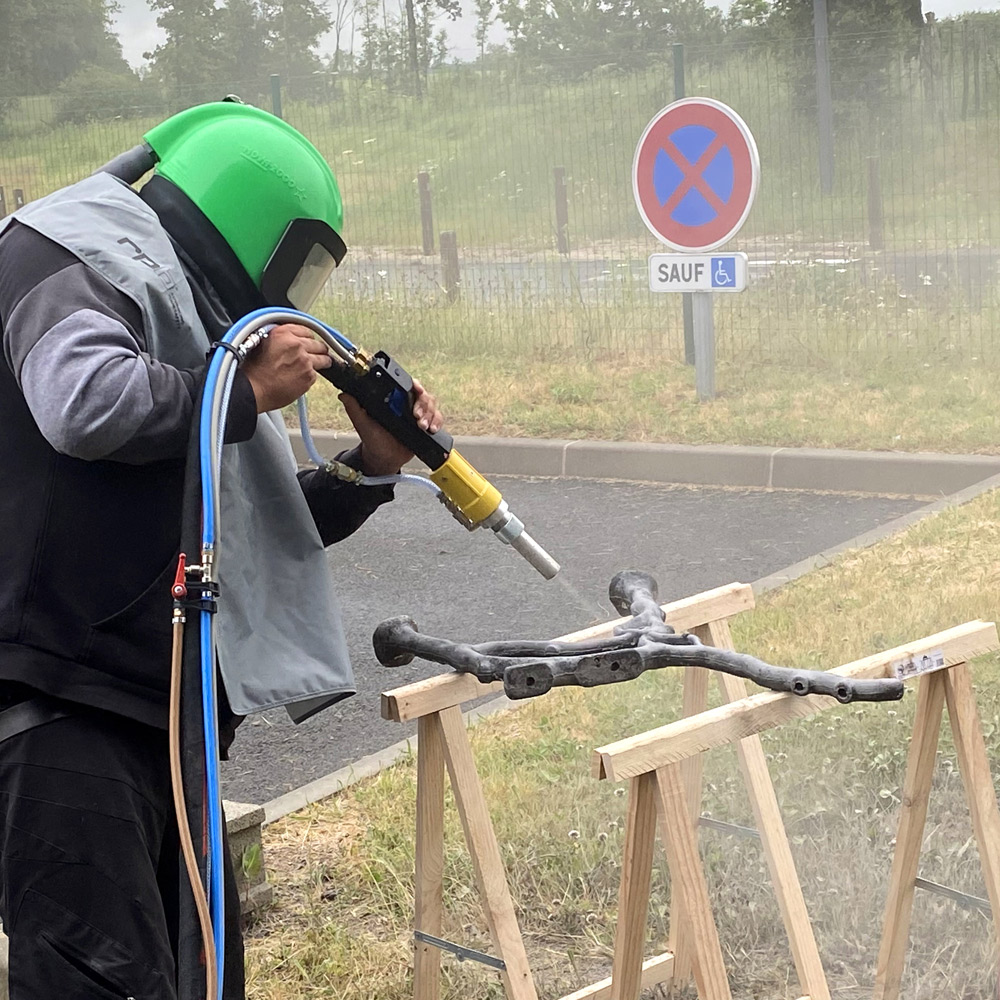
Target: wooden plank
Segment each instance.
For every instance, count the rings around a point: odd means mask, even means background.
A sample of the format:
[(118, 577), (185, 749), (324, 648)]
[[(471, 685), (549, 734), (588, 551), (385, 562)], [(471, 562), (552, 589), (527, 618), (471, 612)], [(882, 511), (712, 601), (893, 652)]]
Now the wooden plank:
[(439, 717), (443, 739), (444, 754), (458, 810), (473, 864), (477, 883), (493, 942), (500, 958), (506, 963), (506, 970), (501, 973), (508, 1000), (537, 1000), (537, 995), (517, 921), (497, 841), (461, 713), (457, 706), (452, 706), (440, 713)]
[[(445, 767), (442, 729), (437, 715), (424, 716), (418, 721), (415, 871), (415, 929), (441, 938), (443, 905), (444, 784)], [(420, 941), (415, 941), (414, 980), (414, 1000), (438, 1000), (440, 993), (441, 950)]]
[[(773, 785), (759, 735), (753, 735), (738, 742), (736, 746), (738, 758), (767, 863), (801, 987), (816, 1000), (830, 1000), (830, 993)], [(740, 678), (718, 672), (717, 677), (723, 697), (727, 702), (738, 702), (747, 696), (746, 682)], [(733, 650), (734, 646), (728, 622), (712, 623), (709, 629), (709, 642), (719, 648)]]
[(630, 782), (623, 861), (620, 887), (611, 984), (610, 1000), (637, 1000), (640, 989), (652, 869), (652, 861), (656, 830), (656, 783), (654, 774), (639, 775)]
[[(391, 721), (408, 721), (503, 689), (500, 682), (484, 685), (471, 675), (449, 672), (384, 692), (381, 698), (382, 717)], [(662, 606), (668, 623), (680, 632), (717, 619), (729, 617), (754, 606), (753, 592), (749, 585), (734, 583)], [(611, 636), (615, 627), (625, 622), (628, 618), (620, 618), (559, 637), (557, 641), (569, 642)]]
[[(685, 983), (690, 980), (693, 969), (691, 958), (692, 943), (682, 895), (677, 892), (671, 892), (668, 949), (674, 956), (672, 975), (674, 982)], [(701, 668), (687, 667), (684, 672), (684, 681), (681, 713), (683, 717), (689, 717), (707, 710), (709, 671)], [(701, 811), (704, 763), (704, 755), (696, 755), (681, 762), (680, 768), (692, 824), (696, 824)], [(702, 625), (692, 630), (703, 643), (711, 643), (710, 626)]]
[(490, 694), (503, 693), (503, 685), (501, 681), (483, 685), (474, 675), (452, 672), (437, 675), (406, 686), (381, 693), (381, 714), (383, 719), (400, 722), (409, 721), (431, 713), (440, 712), (446, 708)]
[(913, 898), (932, 782), (945, 694), (945, 674), (933, 673), (920, 678), (913, 730), (902, 794), (902, 800), (881, 941), (876, 968), (876, 978), (873, 1000), (896, 1000), (899, 995), (911, 920)]
[(988, 896), (992, 910), (994, 935), (1000, 950), (1000, 815), (969, 668), (967, 664), (945, 674), (945, 691), (952, 733), (972, 821)]
[[(661, 728), (596, 749), (593, 758), (595, 774), (602, 779), (619, 780), (652, 770), (715, 747), (728, 744), (795, 719), (807, 717), (840, 704), (835, 699), (812, 695), (802, 697), (791, 694), (765, 692), (710, 710), (690, 719), (682, 719)], [(944, 669), (995, 649), (999, 646), (995, 624), (973, 621), (840, 667), (831, 673), (854, 677), (886, 677), (893, 661), (941, 650), (944, 657)]]
[[(670, 979), (673, 962), (673, 957), (669, 952), (649, 959), (643, 962), (640, 985), (643, 990), (664, 982)], [(564, 996), (560, 1000), (610, 1000), (611, 994), (612, 978), (609, 977)]]
[(706, 883), (680, 770), (676, 764), (656, 770), (663, 838), (667, 849), (672, 888), (683, 895), (693, 941), (693, 969), (699, 1000), (732, 1000), (716, 925), (712, 912)]

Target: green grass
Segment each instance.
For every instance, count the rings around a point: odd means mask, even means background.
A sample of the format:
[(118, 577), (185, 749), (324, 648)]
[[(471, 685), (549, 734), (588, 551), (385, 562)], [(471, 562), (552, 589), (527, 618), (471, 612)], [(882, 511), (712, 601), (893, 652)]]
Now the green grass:
[[(664, 303), (662, 309), (624, 305), (590, 309), (539, 305), (523, 313), (517, 331), (506, 330), (507, 315), (482, 308), (409, 305), (386, 301), (373, 305), (342, 297), (322, 303), (316, 310), (364, 346), (386, 348), (438, 396), (453, 433), (460, 434), (883, 450), (993, 453), (1000, 447), (1000, 415), (995, 404), (995, 372), (976, 355), (998, 312), (991, 307), (964, 323), (950, 323), (933, 308), (922, 307), (895, 316), (902, 334), (892, 346), (838, 315), (823, 329), (807, 316), (809, 301), (820, 302), (817, 292), (801, 295), (802, 307), (772, 326), (774, 293), (763, 290), (758, 298), (717, 305), (716, 400), (697, 403), (694, 368), (684, 364), (679, 302)], [(317, 427), (349, 429), (335, 393), (322, 379), (309, 394), (311, 424)], [(754, 335), (754, 328), (769, 337), (765, 348)]]
[[(942, 374), (934, 371), (900, 372), (891, 368), (872, 375), (819, 378), (812, 373), (774, 367), (750, 373), (731, 365), (719, 367), (717, 400), (700, 404), (695, 401), (693, 370), (673, 361), (650, 365), (568, 362), (512, 363), (490, 366), (430, 356), (412, 370), (436, 393), (453, 434), (716, 444), (995, 454), (1000, 448), (1000, 419), (993, 398), (993, 373), (971, 366)], [(332, 390), (323, 382), (310, 393), (310, 425), (346, 430), (351, 428)]]
[[(608, 974), (623, 842), (624, 789), (591, 778), (590, 758), (593, 747), (668, 722), (679, 714), (680, 679), (667, 671), (599, 690), (560, 689), (511, 713), (483, 721), (473, 732), (474, 749), (541, 997), (556, 997)], [(308, 993), (320, 1000), (400, 1000), (413, 994), (410, 980), (415, 769), (411, 759), (264, 830), (265, 860), (276, 891), (276, 907), (250, 930), (250, 997), (286, 1000)], [(859, 1000), (871, 992), (915, 698), (911, 689), (901, 704), (844, 706), (761, 735), (831, 988), (836, 997)], [(972, 619), (997, 620), (1000, 583), (1000, 495), (994, 492), (930, 518), (868, 550), (856, 551), (762, 599), (733, 623), (736, 647), (776, 663), (828, 668)], [(759, 844), (704, 830), (700, 847), (736, 1000), (800, 996)], [(996, 973), (995, 941), (988, 919), (938, 896), (917, 893), (903, 992), (906, 997), (963, 1000), (992, 996)], [(922, 876), (983, 897), (983, 883), (949, 730), (944, 724), (919, 870)], [(445, 937), (487, 951), (492, 950), (451, 797), (446, 820)], [(718, 819), (754, 825), (731, 749), (706, 754), (705, 811)], [(980, 710), (994, 771), (1000, 763), (1000, 656), (991, 653), (973, 665)], [(501, 997), (497, 979), (487, 970), (445, 959), (445, 998)], [(647, 956), (664, 949), (670, 884), (662, 851), (658, 849), (646, 938)]]

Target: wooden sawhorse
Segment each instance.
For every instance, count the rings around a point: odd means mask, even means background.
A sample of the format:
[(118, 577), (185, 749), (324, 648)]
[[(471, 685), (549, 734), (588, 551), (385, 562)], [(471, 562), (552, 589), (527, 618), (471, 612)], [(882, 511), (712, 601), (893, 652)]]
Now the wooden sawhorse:
[[(743, 681), (718, 674), (726, 704), (706, 712), (701, 690), (688, 703), (698, 713), (644, 734), (596, 749), (593, 766), (597, 778), (629, 781), (629, 810), (610, 996), (613, 1000), (637, 1000), (647, 967), (672, 963), (672, 978), (678, 978), (682, 947), (691, 963), (700, 1000), (730, 1000), (731, 996), (695, 834), (701, 795), (701, 772), (694, 765), (704, 750), (736, 743), (801, 986), (809, 1000), (829, 999), (829, 990), (818, 956), (757, 733), (840, 704), (825, 697), (767, 693), (746, 697)], [(876, 981), (875, 1000), (895, 1000), (898, 994), (918, 860), (944, 698), (948, 705), (960, 765), (993, 912), (1000, 913), (1000, 819), (967, 664), (973, 656), (999, 648), (995, 624), (974, 621), (844, 666), (834, 672), (854, 677), (893, 677), (893, 664), (940, 653), (940, 665), (920, 676), (917, 707)], [(641, 952), (648, 905), (652, 858), (658, 811), (675, 893), (670, 927), (675, 952), (643, 963)], [(732, 649), (726, 622), (709, 626), (712, 643)], [(572, 1000), (593, 995), (580, 991)]]
[[(537, 1000), (537, 993), (523, 944), (491, 820), (461, 714), (461, 704), (502, 688), (502, 684), (482, 685), (474, 677), (453, 672), (383, 693), (382, 716), (394, 721), (418, 720), (417, 769), (417, 819), (415, 873), (415, 931), (440, 938), (442, 915), (444, 769), (449, 773), (493, 944), (506, 969), (501, 972), (508, 1000)], [(603, 1000), (637, 996), (639, 986), (667, 981), (691, 965), (692, 943), (700, 934), (674, 934), (678, 960), (671, 953), (641, 964), (642, 941), (621, 928), (644, 926), (649, 874), (644, 897), (639, 891), (640, 873), (650, 867), (656, 813), (653, 776), (636, 781), (631, 802), (623, 882), (624, 895), (619, 910), (619, 945), (613, 978), (579, 990), (564, 1000)], [(817, 951), (759, 741), (752, 737), (741, 749), (748, 788), (764, 834), (800, 975), (812, 990), (812, 1000), (829, 1000)], [(692, 631), (704, 641), (731, 648), (727, 619), (754, 606), (753, 590), (747, 585), (734, 584), (663, 606), (666, 621), (679, 631)], [(416, 1000), (438, 1000), (440, 993), (440, 951), (430, 943), (417, 941), (413, 984)], [(701, 767), (696, 758), (675, 773), (679, 790), (671, 803), (690, 817), (700, 801)], [(702, 710), (707, 694), (708, 672), (691, 667), (685, 671), (684, 713)], [(608, 636), (621, 619), (562, 637), (569, 642)], [(720, 681), (731, 698), (744, 696), (743, 681), (721, 674)], [(685, 922), (675, 909), (672, 928), (683, 927)], [(689, 908), (692, 917), (704, 916), (705, 910)]]

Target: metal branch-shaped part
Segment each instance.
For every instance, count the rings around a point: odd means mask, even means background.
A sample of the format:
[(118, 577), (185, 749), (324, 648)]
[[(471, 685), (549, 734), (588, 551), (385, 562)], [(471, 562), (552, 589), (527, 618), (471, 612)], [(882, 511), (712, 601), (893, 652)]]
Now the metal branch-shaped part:
[(379, 661), (386, 666), (404, 665), (415, 656), (475, 675), (484, 684), (502, 679), (507, 696), (514, 700), (538, 696), (554, 687), (571, 685), (593, 687), (634, 679), (647, 670), (675, 666), (694, 666), (717, 670), (746, 678), (773, 691), (833, 696), (840, 702), (898, 700), (903, 696), (903, 681), (891, 679), (860, 680), (822, 671), (800, 670), (774, 666), (751, 656), (700, 644), (692, 634), (671, 635), (666, 642), (647, 639), (622, 645), (622, 637), (614, 637), (604, 649), (597, 648), (597, 641), (579, 644), (559, 643), (512, 642), (483, 644), (479, 647), (420, 634), (411, 619), (397, 618), (382, 623), (376, 631), (375, 646)]
[(372, 638), (377, 658), (385, 666), (402, 666), (417, 656), (476, 676), (483, 684), (503, 680), (507, 697), (520, 699), (537, 696), (557, 686), (571, 685), (592, 687), (634, 679), (647, 670), (675, 666), (698, 666), (743, 677), (773, 691), (831, 696), (842, 702), (899, 700), (903, 695), (903, 681), (894, 679), (855, 679), (828, 672), (778, 667), (748, 655), (704, 645), (692, 634), (677, 634), (665, 622), (657, 598), (657, 583), (650, 575), (629, 570), (615, 575), (608, 592), (618, 612), (634, 617), (616, 628), (612, 638), (574, 642), (519, 640), (471, 645), (419, 634), (414, 620), (404, 616), (381, 622)]

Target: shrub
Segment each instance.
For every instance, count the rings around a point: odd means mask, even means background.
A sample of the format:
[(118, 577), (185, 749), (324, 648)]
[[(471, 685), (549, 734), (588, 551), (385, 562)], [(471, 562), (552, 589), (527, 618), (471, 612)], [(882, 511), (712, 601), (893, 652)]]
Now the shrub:
[(89, 64), (80, 69), (60, 85), (55, 96), (55, 122), (81, 124), (87, 121), (134, 117), (155, 112), (162, 103), (154, 83), (142, 80), (133, 72), (116, 72)]

